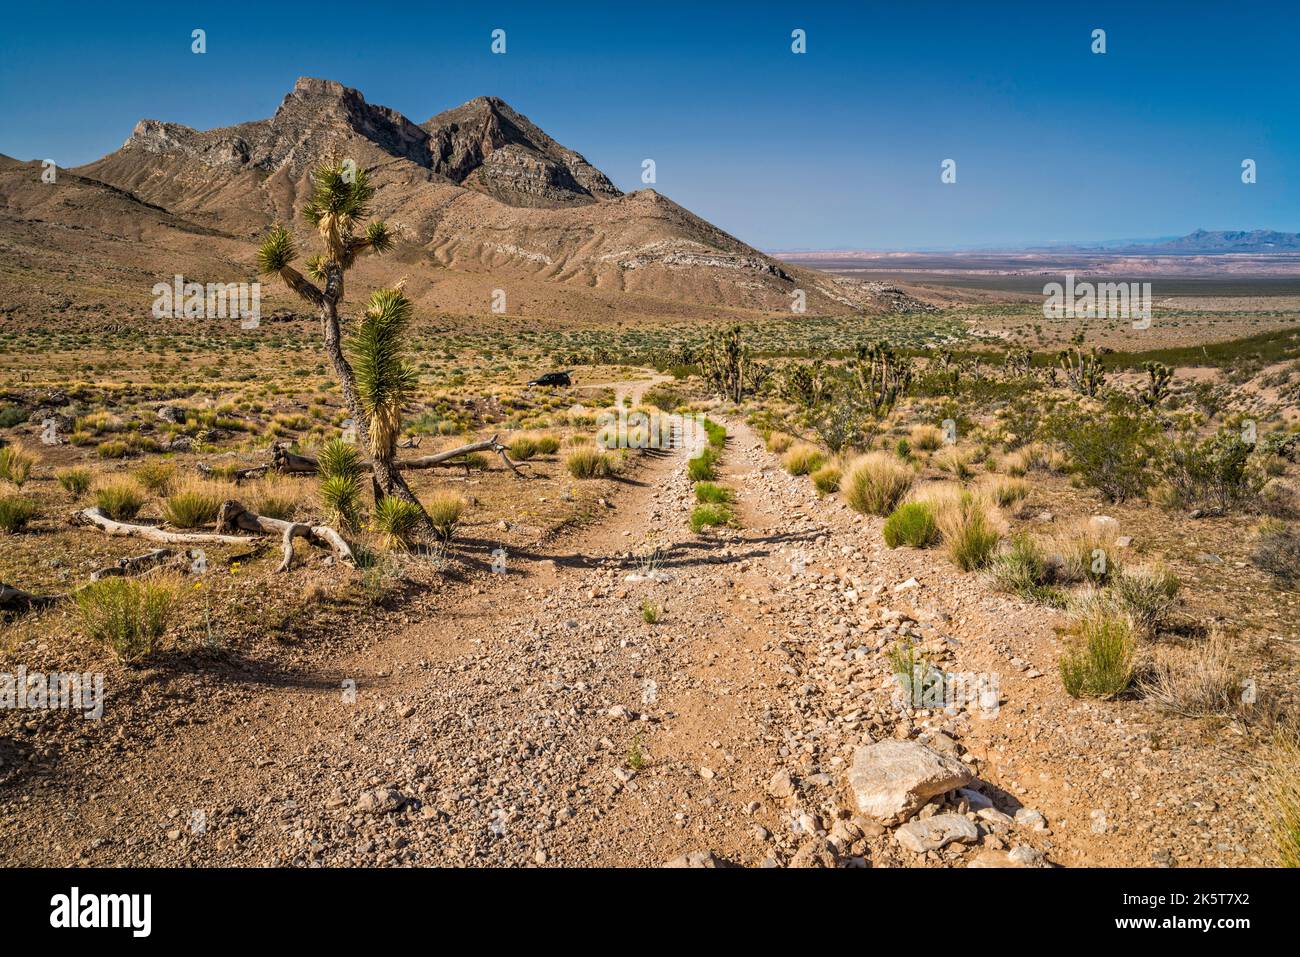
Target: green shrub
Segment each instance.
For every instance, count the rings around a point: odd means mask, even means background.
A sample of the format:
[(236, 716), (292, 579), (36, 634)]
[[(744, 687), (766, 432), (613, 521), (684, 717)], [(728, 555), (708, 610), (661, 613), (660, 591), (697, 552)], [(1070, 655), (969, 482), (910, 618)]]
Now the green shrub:
[(933, 504), (927, 501), (914, 501), (905, 503), (896, 508), (885, 521), (883, 529), (883, 538), (888, 548), (896, 548), (905, 545), (917, 548), (926, 548), (938, 539), (938, 529), (936, 519), (936, 510)]
[(1126, 615), (1096, 608), (1077, 622), (1075, 639), (1063, 654), (1060, 663), (1061, 678), (1066, 691), (1073, 697), (1113, 698), (1131, 687), (1134, 675), (1135, 644), (1133, 623)]
[(597, 449), (585, 448), (576, 448), (566, 456), (565, 464), (568, 471), (573, 478), (582, 480), (606, 478), (614, 473), (613, 461), (608, 454)]
[(380, 535), (385, 547), (391, 550), (408, 551), (413, 544), (415, 535), (422, 522), (421, 508), (417, 504), (396, 496), (385, 496), (376, 503), (372, 516), (372, 527)]
[(735, 520), (734, 514), (730, 508), (722, 504), (702, 504), (695, 507), (691, 514), (689, 522), (692, 533), (699, 534), (706, 527), (721, 527), (733, 524)]
[(88, 636), (107, 645), (123, 660), (135, 661), (152, 653), (165, 633), (176, 602), (177, 588), (171, 579), (144, 580), (121, 577), (108, 577), (92, 583), (76, 593), (75, 600), (81, 624)]
[(35, 463), (35, 457), (29, 454), (19, 445), (0, 447), (0, 480), (8, 481), (19, 488), (26, 482)]
[(97, 453), (100, 458), (109, 459), (118, 459), (125, 458), (133, 452), (132, 448), (127, 442), (120, 440), (109, 440), (101, 443), (97, 446)]
[(188, 529), (200, 528), (215, 524), (220, 507), (230, 493), (229, 486), (197, 480), (190, 480), (166, 497), (162, 505), (162, 514), (166, 521), (177, 528)]
[(510, 458), (520, 461), (527, 461), (539, 454), (540, 449), (536, 440), (531, 437), (522, 436), (513, 440), (509, 447)]
[(811, 477), (815, 489), (821, 495), (828, 495), (839, 491), (842, 475), (840, 467), (834, 464), (829, 463), (823, 465), (812, 473)]
[(445, 542), (451, 542), (459, 525), (466, 503), (462, 497), (453, 493), (439, 493), (431, 498), (426, 504), (426, 511), (439, 538)]
[(1161, 473), (1172, 490), (1176, 501), (1184, 505), (1201, 505), (1226, 511), (1233, 507), (1251, 502), (1257, 497), (1267, 477), (1261, 471), (1251, 467), (1250, 458), (1254, 447), (1246, 442), (1236, 429), (1222, 429), (1215, 435), (1199, 441), (1194, 437), (1186, 437), (1166, 444), (1160, 462)]
[(560, 446), (560, 442), (559, 438), (553, 435), (543, 435), (535, 438), (534, 440), (536, 447), (538, 453), (546, 455), (555, 454), (558, 450)]
[(733, 502), (735, 497), (734, 492), (730, 489), (711, 482), (704, 481), (695, 483), (694, 490), (697, 503), (704, 504), (729, 504)]
[(145, 497), (143, 491), (138, 484), (130, 480), (116, 480), (98, 487), (94, 494), (95, 505), (104, 514), (115, 521), (126, 521), (134, 517), (145, 503)]
[(61, 487), (66, 491), (76, 496), (83, 495), (90, 487), (92, 479), (89, 470), (77, 466), (56, 472), (56, 477)]
[(37, 512), (37, 508), (33, 502), (19, 495), (0, 495), (0, 529), (7, 533), (16, 533), (22, 531)]
[(706, 418), (702, 422), (706, 435), (710, 448), (721, 450), (725, 445), (727, 432), (725, 427)]
[(1251, 562), (1257, 567), (1271, 575), (1281, 584), (1292, 588), (1300, 578), (1300, 528), (1289, 526), (1279, 521), (1270, 520), (1260, 526), (1250, 557)]
[(938, 518), (938, 524), (947, 554), (952, 562), (965, 572), (986, 568), (991, 561), (1002, 533), (988, 505), (969, 493), (965, 493), (941, 509)]
[(28, 413), (18, 406), (9, 405), (0, 409), (0, 428), (9, 428), (27, 421)]
[(873, 452), (858, 458), (851, 463), (841, 482), (841, 492), (849, 506), (860, 513), (885, 516), (892, 512), (910, 488), (914, 480), (914, 472), (889, 453)]
[(1154, 452), (1156, 431), (1150, 417), (1128, 400), (1114, 396), (1101, 410), (1058, 413), (1049, 420), (1050, 433), (1063, 447), (1069, 456), (1071, 469), (1082, 482), (1097, 489), (1107, 502), (1120, 502), (1142, 495), (1150, 485), (1149, 461)]
[(988, 568), (988, 574), (995, 589), (1019, 595), (1027, 600), (1060, 607), (1064, 602), (1063, 596), (1051, 586), (1054, 577), (1053, 567), (1041, 545), (1033, 538), (1025, 533), (1013, 537), (1007, 548), (992, 558)]
[(694, 482), (711, 481), (717, 477), (716, 461), (717, 457), (712, 448), (707, 448), (688, 461), (688, 477)]

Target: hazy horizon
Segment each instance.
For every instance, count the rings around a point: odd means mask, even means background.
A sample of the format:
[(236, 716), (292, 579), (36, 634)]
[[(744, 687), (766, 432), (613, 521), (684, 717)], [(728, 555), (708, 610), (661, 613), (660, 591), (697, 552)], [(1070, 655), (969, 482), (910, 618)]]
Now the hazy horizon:
[[(607, 9), (557, 25), (547, 12), (503, 3), (489, 11), (412, 11), (381, 3), (366, 8), (355, 30), (339, 30), (326, 2), (310, 17), (249, 5), (201, 6), (184, 12), (148, 2), (124, 13), (76, 3), (60, 9), (68, 29), (51, 31), (43, 10), (17, 7), (0, 49), (0, 152), (25, 160), (50, 158), (69, 168), (118, 149), (138, 120), (150, 117), (206, 130), (270, 116), (298, 75), (335, 79), (418, 122), (479, 95), (498, 95), (564, 145), (581, 153), (626, 192), (650, 186), (757, 248), (775, 250), (951, 251), (1182, 236), (1198, 228), (1300, 231), (1300, 125), (1293, 122), (1300, 81), (1288, 66), (1291, 16), (1282, 5), (1252, 7), (1250, 15), (1193, 3), (1172, 14), (1094, 3), (1041, 10), (1025, 3), (993, 11), (928, 7), (922, 12), (656, 5), (652, 12)], [(507, 54), (490, 52), (491, 32), (507, 30)], [(207, 53), (191, 53), (191, 30), (206, 30)], [(1093, 28), (1106, 29), (1106, 54), (1091, 53)], [(957, 182), (940, 183), (941, 163), (956, 160)], [(806, 30), (807, 53), (791, 52), (793, 29)], [(1241, 183), (1242, 160), (1256, 162), (1257, 183)], [(656, 160), (657, 182), (640, 181), (645, 158)]]

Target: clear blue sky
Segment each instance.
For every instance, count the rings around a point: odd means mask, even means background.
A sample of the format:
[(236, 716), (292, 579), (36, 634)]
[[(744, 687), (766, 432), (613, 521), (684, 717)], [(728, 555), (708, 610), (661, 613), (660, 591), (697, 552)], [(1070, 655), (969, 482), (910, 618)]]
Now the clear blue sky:
[[(10, 3), (0, 44), (0, 153), (77, 165), (116, 149), (143, 116), (208, 128), (269, 116), (299, 74), (337, 79), (418, 122), (477, 95), (499, 95), (564, 144), (584, 154), (625, 190), (640, 188), (641, 160), (656, 159), (659, 191), (761, 248), (926, 248), (1176, 235), (1198, 227), (1300, 230), (1300, 14), (1295, 3), (1015, 3), (677, 3), (670, 0), (618, 3), (235, 3)], [(507, 30), (507, 55), (490, 54), (490, 32)], [(1258, 162), (1258, 184), (1241, 184), (1242, 159)], [(1107, 54), (1090, 53), (1092, 29), (1107, 30)], [(807, 54), (790, 53), (790, 32), (807, 30)], [(207, 30), (207, 54), (190, 53), (193, 28)], [(957, 160), (957, 184), (940, 184), (940, 164)]]

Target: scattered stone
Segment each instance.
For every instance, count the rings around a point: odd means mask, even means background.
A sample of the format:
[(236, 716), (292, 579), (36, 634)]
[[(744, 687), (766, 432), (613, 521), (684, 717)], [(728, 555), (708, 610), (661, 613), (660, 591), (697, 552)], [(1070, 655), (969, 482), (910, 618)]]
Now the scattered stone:
[(669, 868), (717, 868), (720, 864), (711, 851), (694, 851), (680, 856), (665, 863), (662, 867)]
[(895, 839), (904, 847), (918, 854), (940, 849), (955, 841), (974, 844), (980, 838), (977, 826), (965, 816), (953, 814), (938, 814), (923, 820), (916, 820), (903, 825), (895, 832)]
[(768, 793), (779, 799), (790, 798), (794, 793), (794, 785), (788, 770), (783, 769), (776, 772), (769, 781), (767, 787)]
[(972, 780), (972, 773), (961, 761), (915, 742), (902, 740), (886, 740), (857, 749), (848, 778), (858, 810), (863, 814), (883, 821), (904, 820), (923, 806), (930, 798), (963, 786)]

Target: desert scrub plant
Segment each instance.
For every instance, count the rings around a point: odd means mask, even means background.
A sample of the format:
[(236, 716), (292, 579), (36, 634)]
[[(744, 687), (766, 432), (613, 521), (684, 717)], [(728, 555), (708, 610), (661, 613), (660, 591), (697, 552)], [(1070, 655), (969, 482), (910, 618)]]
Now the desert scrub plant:
[(170, 463), (161, 462), (143, 464), (134, 470), (132, 474), (150, 493), (157, 495), (165, 495), (169, 490), (175, 474), (175, 466)]
[(30, 500), (20, 495), (8, 494), (0, 496), (0, 530), (12, 534), (22, 531), (37, 512), (36, 505)]
[(1292, 724), (1277, 727), (1265, 752), (1264, 763), (1264, 777), (1271, 806), (1269, 822), (1278, 862), (1283, 867), (1300, 868), (1300, 728)]
[(918, 655), (916, 645), (909, 639), (904, 638), (895, 643), (886, 653), (887, 660), (908, 706), (920, 708), (943, 707), (945, 700), (945, 685), (947, 676), (942, 670), (936, 667), (923, 655)]
[(1029, 490), (1029, 486), (1025, 481), (1015, 478), (993, 477), (984, 479), (980, 487), (981, 493), (986, 495), (992, 502), (1001, 508), (1008, 508), (1027, 497)]
[(1027, 600), (1060, 608), (1065, 603), (1062, 594), (1051, 586), (1054, 578), (1053, 566), (1041, 544), (1031, 536), (1023, 533), (1013, 537), (1005, 548), (993, 557), (987, 571), (990, 581), (996, 590), (1015, 594)]
[(788, 473), (795, 476), (808, 475), (820, 468), (826, 461), (826, 454), (816, 446), (806, 443), (799, 443), (790, 447), (783, 456), (782, 463)]
[(105, 644), (125, 662), (139, 661), (153, 652), (166, 631), (177, 601), (177, 586), (171, 578), (137, 579), (121, 577), (108, 577), (92, 583), (76, 592), (75, 601), (80, 622), (88, 637)]
[(1203, 440), (1189, 435), (1166, 444), (1160, 460), (1160, 471), (1173, 493), (1173, 500), (1182, 505), (1201, 505), (1222, 511), (1254, 502), (1267, 478), (1262, 471), (1253, 467), (1251, 457), (1254, 448), (1236, 429), (1226, 428)]
[(702, 481), (695, 484), (694, 491), (696, 502), (700, 504), (729, 504), (733, 502), (735, 497), (733, 490), (712, 482)]
[(911, 446), (920, 451), (935, 451), (943, 444), (944, 434), (938, 427), (930, 424), (913, 425), (909, 432), (909, 438)]
[(1097, 522), (1089, 520), (1079, 522), (1059, 534), (1054, 541), (1053, 547), (1058, 580), (1065, 584), (1090, 583), (1094, 585), (1102, 585), (1108, 583), (1121, 567), (1115, 556), (1118, 550), (1115, 544), (1116, 524), (1109, 522)]
[(641, 612), (643, 620), (648, 624), (655, 624), (660, 620), (662, 612), (660, 607), (656, 604), (648, 599), (644, 599), (641, 604)]
[(509, 447), (510, 458), (520, 461), (528, 461), (535, 457), (540, 451), (538, 443), (532, 436), (520, 436), (512, 441)]
[(1257, 531), (1255, 543), (1250, 554), (1251, 563), (1272, 576), (1278, 583), (1293, 588), (1300, 578), (1300, 529), (1275, 520), (1270, 520), (1261, 524)]
[(318, 494), (328, 521), (346, 530), (355, 530), (360, 524), (363, 467), (358, 448), (338, 437), (324, 443), (318, 452), (317, 463), (320, 480)]
[(942, 471), (952, 474), (955, 478), (964, 481), (973, 476), (974, 472), (972, 465), (974, 461), (974, 454), (968, 450), (963, 450), (954, 445), (948, 445), (934, 454), (930, 460), (930, 464)]
[(1176, 602), (1180, 584), (1179, 579), (1166, 567), (1159, 565), (1144, 566), (1127, 566), (1121, 569), (1112, 577), (1110, 589), (1119, 607), (1128, 613), (1133, 620), (1138, 631), (1147, 637), (1154, 639), (1161, 625), (1165, 623)]
[(549, 455), (554, 454), (560, 449), (560, 442), (559, 438), (553, 435), (548, 434), (537, 436), (534, 440), (538, 454)]
[(811, 475), (812, 482), (818, 494), (824, 496), (839, 491), (842, 475), (842, 470), (837, 464), (827, 463), (814, 471)]
[(613, 474), (614, 470), (614, 464), (612, 458), (606, 453), (597, 449), (580, 447), (570, 452), (565, 460), (566, 469), (573, 478), (583, 480), (605, 478)]
[(375, 504), (371, 517), (371, 527), (379, 535), (384, 547), (391, 551), (408, 551), (414, 543), (414, 538), (423, 521), (423, 513), (420, 506), (396, 496), (384, 496)]
[(109, 440), (101, 443), (97, 446), (97, 453), (100, 458), (109, 459), (118, 459), (125, 458), (133, 452), (132, 448), (127, 442), (120, 440)]
[(1120, 502), (1142, 495), (1151, 483), (1148, 463), (1155, 448), (1156, 428), (1148, 414), (1129, 399), (1117, 395), (1108, 400), (1101, 409), (1058, 412), (1049, 419), (1048, 430), (1068, 455), (1071, 469), (1081, 482), (1097, 489), (1107, 502)]
[(900, 504), (889, 516), (884, 523), (883, 536), (886, 545), (891, 549), (906, 545), (917, 548), (925, 548), (935, 543), (939, 536), (934, 503), (926, 500), (917, 500)]
[(688, 477), (695, 482), (715, 480), (717, 476), (716, 462), (717, 456), (713, 448), (706, 448), (696, 456), (688, 460), (687, 467)]
[(1063, 685), (1069, 695), (1076, 698), (1083, 697), (1113, 698), (1129, 689), (1133, 682), (1135, 666), (1135, 652), (1134, 625), (1127, 615), (1109, 608), (1103, 601), (1091, 605), (1073, 624), (1074, 638), (1062, 655), (1059, 667)]
[(710, 447), (714, 449), (721, 450), (725, 445), (727, 435), (727, 431), (725, 427), (707, 418), (703, 418), (702, 423)]
[(774, 431), (769, 433), (766, 439), (765, 444), (768, 451), (777, 454), (783, 454), (793, 444), (794, 440), (790, 435), (778, 431)]
[(466, 503), (462, 497), (454, 493), (446, 492), (434, 495), (425, 506), (438, 538), (445, 543), (451, 543), (463, 515)]
[(90, 470), (79, 467), (73, 467), (56, 472), (56, 479), (64, 490), (75, 496), (80, 496), (90, 489), (92, 480)]
[(695, 507), (691, 513), (689, 523), (692, 533), (699, 534), (707, 527), (722, 527), (734, 524), (735, 518), (734, 514), (728, 506), (721, 504), (702, 504)]
[(227, 485), (199, 480), (191, 479), (182, 483), (162, 501), (162, 514), (166, 521), (177, 528), (188, 529), (199, 528), (214, 524), (221, 506), (226, 499), (233, 497), (233, 489)]
[(95, 505), (103, 514), (116, 521), (125, 521), (134, 517), (144, 505), (146, 498), (142, 488), (132, 479), (117, 479), (96, 487), (94, 494)]
[(946, 553), (951, 561), (963, 571), (975, 571), (988, 567), (1004, 530), (1004, 523), (994, 507), (974, 495), (963, 493), (940, 507), (937, 522)]
[(1185, 717), (1200, 717), (1216, 715), (1236, 717), (1252, 707), (1243, 701), (1243, 686), (1240, 668), (1241, 657), (1222, 632), (1214, 630), (1206, 640), (1193, 649), (1158, 647), (1156, 658), (1145, 670), (1139, 681), (1139, 688), (1144, 696), (1166, 710)]
[(848, 505), (859, 513), (883, 516), (888, 516), (911, 488), (914, 478), (913, 470), (892, 455), (884, 452), (872, 452), (855, 459), (849, 466), (841, 481), (841, 493)]
[(35, 463), (35, 457), (27, 453), (20, 444), (0, 447), (0, 479), (8, 482), (20, 489), (27, 480)]
[(268, 477), (263, 479), (254, 487), (251, 498), (253, 509), (258, 515), (281, 520), (290, 520), (297, 510), (298, 498), (294, 493), (291, 481)]

